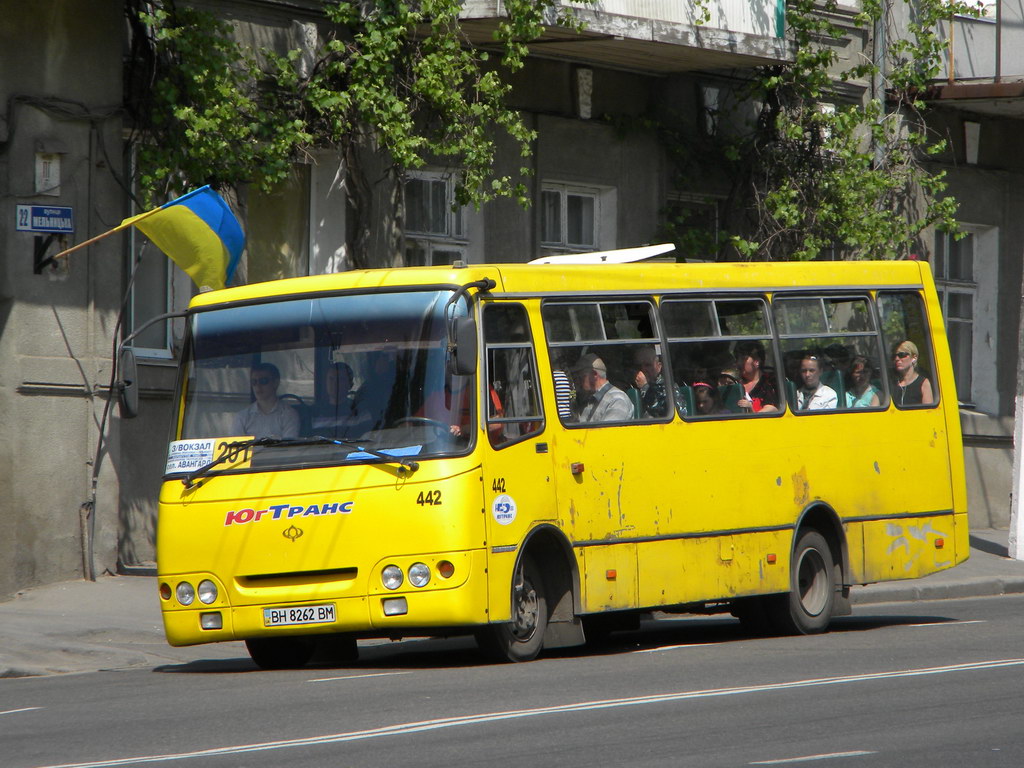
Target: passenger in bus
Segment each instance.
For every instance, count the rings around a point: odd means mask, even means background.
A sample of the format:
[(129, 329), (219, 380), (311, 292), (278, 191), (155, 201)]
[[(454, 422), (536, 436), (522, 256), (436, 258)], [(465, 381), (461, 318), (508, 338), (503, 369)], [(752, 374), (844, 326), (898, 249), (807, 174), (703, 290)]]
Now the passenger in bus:
[[(641, 399), (641, 416), (647, 418), (661, 418), (668, 414), (668, 401), (667, 390), (661, 358), (653, 346), (643, 346), (638, 349), (634, 357), (634, 364), (637, 369), (633, 382), (634, 387), (639, 391)], [(674, 393), (676, 403), (681, 415), (685, 412), (681, 395), (677, 389)]]
[(851, 359), (849, 372), (847, 390), (845, 394), (845, 404), (847, 408), (855, 408), (876, 407), (880, 405), (881, 399), (881, 393), (871, 382), (871, 366), (869, 361), (865, 356), (857, 355)]
[(571, 404), (575, 401), (576, 395), (575, 389), (569, 374), (560, 369), (553, 369), (552, 374), (557, 412), (562, 421), (567, 422), (576, 421), (576, 415)]
[(760, 341), (744, 341), (737, 344), (735, 350), (736, 363), (743, 391), (743, 395), (737, 403), (742, 412), (770, 412), (778, 410), (778, 393), (772, 376), (765, 371), (765, 347)]
[(339, 362), (328, 367), (324, 379), (324, 400), (317, 402), (312, 415), (311, 426), (313, 434), (329, 437), (352, 437), (362, 433), (368, 425), (368, 419), (360, 417), (352, 391), (354, 377), (352, 369), (347, 363)]
[(725, 414), (730, 412), (722, 404), (718, 389), (707, 382), (703, 381), (694, 381), (691, 386), (694, 393), (694, 401), (695, 415), (702, 416)]
[(834, 389), (820, 382), (822, 370), (821, 361), (817, 355), (807, 354), (802, 357), (799, 372), (801, 385), (797, 392), (797, 410), (824, 410), (838, 408), (838, 396)]
[(282, 403), (277, 394), (280, 383), (280, 373), (278, 368), (270, 363), (262, 362), (252, 366), (250, 373), (250, 382), (254, 401), (251, 405), (235, 414), (233, 425), (233, 435), (247, 435), (259, 438), (266, 437), (293, 438), (299, 435), (300, 419), (298, 413), (292, 408)]
[(918, 372), (918, 366), (919, 352), (917, 347), (912, 341), (904, 340), (895, 347), (893, 355), (893, 367), (897, 386), (892, 394), (897, 405), (931, 404), (933, 400), (932, 388), (929, 380)]
[(577, 383), (577, 391), (581, 396), (579, 420), (583, 422), (624, 421), (632, 419), (634, 411), (632, 402), (626, 393), (608, 382), (607, 368), (603, 360), (593, 353), (589, 353), (582, 356), (572, 370)]

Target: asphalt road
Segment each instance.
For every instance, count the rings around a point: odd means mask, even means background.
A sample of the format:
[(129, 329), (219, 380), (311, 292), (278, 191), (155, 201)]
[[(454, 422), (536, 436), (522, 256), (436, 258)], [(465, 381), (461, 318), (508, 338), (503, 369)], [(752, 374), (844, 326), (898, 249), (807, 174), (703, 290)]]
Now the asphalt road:
[(855, 616), (838, 619), (832, 632), (818, 637), (753, 638), (743, 634), (736, 622), (722, 618), (682, 618), (648, 623), (641, 632), (620, 635), (604, 650), (570, 649), (521, 666), (486, 664), (468, 641), (411, 641), (365, 648), (359, 662), (347, 668), (317, 667), (281, 672), (258, 672), (248, 659), (216, 659), (144, 669), (0, 681), (0, 764), (5, 768), (52, 766), (108, 766), (353, 767), (522, 765), (527, 766), (724, 766), (825, 764), (829, 766), (1019, 766), (1024, 764), (1024, 596), (863, 606)]

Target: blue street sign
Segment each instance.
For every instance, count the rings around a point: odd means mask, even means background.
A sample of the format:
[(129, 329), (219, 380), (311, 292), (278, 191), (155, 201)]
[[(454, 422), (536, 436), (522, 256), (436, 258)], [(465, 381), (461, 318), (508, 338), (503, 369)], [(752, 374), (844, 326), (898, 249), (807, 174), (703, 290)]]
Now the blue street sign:
[(72, 207), (39, 206), (34, 205), (16, 205), (16, 231), (23, 231), (69, 234), (74, 234), (74, 219)]

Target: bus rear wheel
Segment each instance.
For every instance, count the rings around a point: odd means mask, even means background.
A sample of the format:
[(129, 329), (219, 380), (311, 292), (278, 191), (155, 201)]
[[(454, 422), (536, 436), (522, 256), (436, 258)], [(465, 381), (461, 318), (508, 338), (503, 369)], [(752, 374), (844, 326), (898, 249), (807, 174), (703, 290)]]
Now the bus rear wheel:
[(262, 638), (252, 638), (245, 641), (247, 649), (252, 659), (260, 668), (268, 670), (289, 669), (297, 669), (303, 667), (311, 658), (315, 649), (315, 644), (311, 638), (290, 636), (288, 637)]
[(478, 646), (489, 656), (499, 661), (519, 662), (533, 660), (541, 651), (548, 618), (543, 576), (531, 558), (523, 556), (515, 572), (512, 588), (512, 622), (490, 625), (478, 631), (476, 635)]
[(807, 530), (800, 537), (794, 550), (791, 566), (791, 588), (788, 594), (778, 596), (772, 616), (773, 623), (779, 631), (788, 634), (814, 634), (824, 632), (828, 627), (833, 611), (836, 591), (834, 557), (826, 540), (817, 530)]

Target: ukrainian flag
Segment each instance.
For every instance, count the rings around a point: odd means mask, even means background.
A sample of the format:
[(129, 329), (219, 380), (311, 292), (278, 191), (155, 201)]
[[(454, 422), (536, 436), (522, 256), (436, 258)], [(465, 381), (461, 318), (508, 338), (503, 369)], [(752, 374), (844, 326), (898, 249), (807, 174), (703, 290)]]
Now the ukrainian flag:
[(120, 226), (132, 225), (141, 231), (163, 252), (188, 274), (201, 290), (224, 288), (233, 275), (245, 245), (245, 237), (239, 223), (224, 200), (207, 185), (169, 202), (157, 209), (124, 220)]

